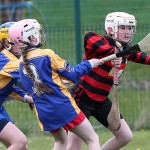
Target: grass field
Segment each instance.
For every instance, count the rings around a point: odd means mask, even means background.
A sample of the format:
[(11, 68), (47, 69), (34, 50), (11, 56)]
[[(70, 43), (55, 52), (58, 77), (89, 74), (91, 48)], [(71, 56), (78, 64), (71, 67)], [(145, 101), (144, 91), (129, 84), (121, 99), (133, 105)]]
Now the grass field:
[[(53, 139), (52, 136), (47, 133), (40, 132), (37, 122), (36, 117), (34, 112), (30, 111), (27, 104), (11, 100), (6, 103), (5, 102), (5, 107), (8, 111), (8, 112), (13, 119), (15, 123), (26, 135), (28, 139), (29, 145), (29, 150), (42, 150), (40, 149), (47, 150), (52, 150), (53, 143)], [(142, 110), (146, 110), (145, 114), (146, 113), (148, 113), (149, 104), (147, 100), (145, 98), (145, 105), (143, 106), (139, 106), (139, 104), (135, 102), (140, 100), (136, 97), (136, 92), (138, 92), (132, 89), (128, 89), (123, 92), (119, 92), (120, 102), (120, 110), (134, 132), (134, 137), (132, 141), (129, 145), (122, 149), (123, 150), (149, 150), (150, 148), (149, 137), (150, 139), (150, 130), (148, 130), (141, 128), (138, 130), (134, 131), (135, 129), (135, 123), (137, 119), (138, 121), (138, 117), (142, 111)], [(93, 118), (90, 119), (90, 120), (94, 128), (98, 134), (100, 138), (101, 144), (103, 143), (112, 136), (112, 134), (106, 130), (106, 129), (99, 125), (99, 123)], [(4, 148), (1, 144), (0, 146), (0, 150), (3, 150)], [(145, 119), (147, 120), (146, 124), (149, 124), (149, 118)], [(145, 94), (145, 92), (144, 92), (141, 94), (142, 98)], [(86, 150), (86, 146), (84, 145), (82, 149)], [(144, 124), (141, 119), (139, 122)], [(143, 118), (147, 115), (145, 115), (141, 117)], [(137, 148), (140, 147), (140, 149)], [(132, 96), (134, 95), (135, 97)]]
[[(135, 132), (134, 134), (134, 138), (130, 144), (124, 148), (121, 149), (123, 150), (149, 150), (150, 148), (149, 137), (150, 139), (150, 131), (146, 131), (142, 130), (142, 131)], [(43, 136), (43, 135), (40, 137), (29, 137), (29, 150), (42, 150), (40, 149), (48, 150), (52, 150), (53, 143), (53, 139), (52, 137), (47, 135), (48, 136)], [(104, 131), (102, 130), (98, 132), (98, 133), (100, 137), (101, 145), (108, 139), (113, 136), (109, 133), (111, 132)], [(82, 149), (82, 150), (86, 150), (86, 145), (84, 145)]]
[[(134, 133), (134, 137), (132, 141), (125, 147), (120, 150), (148, 150), (150, 149), (150, 145), (149, 141), (150, 137), (150, 131), (142, 130), (141, 131), (135, 132)], [(41, 134), (40, 136), (29, 136), (28, 139), (29, 150), (52, 150), (53, 146), (53, 137), (48, 134), (44, 134), (46, 135)], [(99, 134), (101, 145), (111, 137), (113, 136), (109, 133), (111, 132), (103, 131), (106, 129), (99, 129), (101, 130), (96, 132)], [(0, 150), (6, 150), (5, 148), (1, 143), (0, 146)], [(83, 144), (82, 149), (82, 150), (86, 150), (87, 148), (85, 144)]]

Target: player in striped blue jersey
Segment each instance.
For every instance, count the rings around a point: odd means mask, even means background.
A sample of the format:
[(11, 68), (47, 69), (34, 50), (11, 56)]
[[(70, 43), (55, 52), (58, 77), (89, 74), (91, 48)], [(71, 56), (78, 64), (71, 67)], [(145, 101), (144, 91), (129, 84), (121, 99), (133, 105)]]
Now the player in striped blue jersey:
[(33, 101), (31, 97), (26, 94), (28, 93), (25, 92), (17, 86), (17, 81), (19, 78), (19, 61), (14, 52), (15, 50), (15, 46), (11, 46), (10, 41), (8, 35), (8, 31), (9, 27), (15, 22), (9, 22), (2, 24), (0, 27), (0, 141), (3, 142), (7, 149), (14, 150), (26, 150), (27, 148), (27, 141), (25, 136), (14, 124), (12, 120), (7, 112), (4, 107), (3, 104), (6, 99), (9, 96), (20, 101), (24, 102), (33, 103)]
[(42, 31), (42, 27), (35, 19), (31, 20), (27, 19), (18, 22), (11, 26), (9, 31), (9, 35), (11, 39), (18, 48), (18, 52), (22, 54), (20, 65), (20, 71), (21, 81), (26, 90), (33, 96), (33, 98), (41, 130), (47, 131), (51, 132), (55, 140), (54, 150), (66, 150), (67, 142), (67, 135), (65, 130), (73, 132), (79, 136), (88, 146), (88, 150), (100, 150), (99, 140), (91, 125), (82, 112), (78, 107), (70, 94), (63, 83), (62, 79), (70, 80), (77, 83), (80, 77), (90, 72), (92, 68), (97, 67), (103, 63), (101, 60), (97, 59), (86, 60), (75, 66), (68, 65), (68, 62), (56, 55), (54, 51), (50, 49), (40, 49), (45, 40), (45, 35)]

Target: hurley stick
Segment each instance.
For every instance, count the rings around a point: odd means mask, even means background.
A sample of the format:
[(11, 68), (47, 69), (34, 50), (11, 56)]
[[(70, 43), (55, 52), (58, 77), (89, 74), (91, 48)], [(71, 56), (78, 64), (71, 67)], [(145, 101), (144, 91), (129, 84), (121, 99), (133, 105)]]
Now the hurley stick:
[[(121, 125), (120, 120), (119, 101), (118, 103), (118, 71), (119, 71), (117, 67), (115, 65), (114, 70), (114, 85), (113, 90), (114, 96), (112, 102), (112, 106), (107, 118), (108, 123), (111, 129), (115, 131), (119, 129)], [(112, 59), (125, 56), (126, 55), (136, 53), (142, 51), (150, 51), (150, 33), (148, 33), (147, 36), (138, 43), (135, 45), (125, 50), (119, 52), (115, 54), (108, 56), (104, 58), (102, 58), (104, 62), (105, 61), (112, 60)], [(116, 44), (118, 48), (121, 48), (122, 47), (120, 43), (117, 42)]]
[[(114, 94), (112, 102), (112, 106), (107, 118), (108, 123), (110, 128), (115, 131), (119, 129), (121, 125), (120, 120), (120, 112), (119, 108), (118, 93), (118, 76), (119, 68), (116, 66), (114, 66), (114, 81), (113, 92)], [(120, 48), (123, 46), (120, 44), (121, 43), (116, 42), (117, 47)], [(118, 51), (118, 50), (119, 49), (115, 48), (115, 53), (119, 52)]]
[(103, 58), (102, 59), (104, 62), (107, 61), (120, 57), (126, 56), (127, 55), (132, 54), (143, 51), (143, 52), (146, 51), (150, 51), (150, 33), (148, 33), (146, 37), (144, 37), (141, 41), (127, 49), (126, 49), (115, 54), (113, 54)]

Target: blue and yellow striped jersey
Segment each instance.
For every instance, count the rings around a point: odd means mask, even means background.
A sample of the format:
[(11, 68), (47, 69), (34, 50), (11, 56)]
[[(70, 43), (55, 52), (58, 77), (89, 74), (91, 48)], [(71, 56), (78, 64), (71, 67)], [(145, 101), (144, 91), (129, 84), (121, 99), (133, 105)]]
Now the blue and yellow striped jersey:
[(6, 97), (9, 95), (14, 98), (17, 98), (18, 100), (22, 100), (22, 99), (26, 93), (18, 87), (17, 86), (17, 82), (19, 78), (19, 62), (18, 58), (17, 58), (11, 53), (7, 50), (5, 49), (0, 52), (0, 106), (2, 105)]
[(90, 63), (86, 60), (75, 66), (71, 66), (68, 62), (61, 58), (57, 55), (52, 50), (48, 49), (38, 49), (30, 51), (27, 54), (28, 61), (33, 72), (35, 77), (36, 81), (41, 82), (43, 82), (46, 86), (51, 88), (54, 92), (55, 93), (43, 93), (39, 96), (38, 96), (33, 82), (29, 77), (27, 73), (23, 63), (21, 59), (20, 68), (20, 78), (23, 85), (26, 90), (32, 95), (35, 105), (37, 112), (37, 114), (42, 126), (41, 128), (45, 130), (46, 131), (51, 131), (59, 128), (65, 125), (74, 119), (80, 112), (80, 110), (73, 99), (68, 91), (62, 81), (62, 79), (65, 79), (70, 80), (76, 83), (77, 83), (80, 77), (90, 72), (92, 68)]

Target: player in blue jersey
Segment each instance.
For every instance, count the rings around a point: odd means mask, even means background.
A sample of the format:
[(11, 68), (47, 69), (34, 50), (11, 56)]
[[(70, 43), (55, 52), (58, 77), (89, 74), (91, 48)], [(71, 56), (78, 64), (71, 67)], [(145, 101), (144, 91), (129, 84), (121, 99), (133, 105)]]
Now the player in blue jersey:
[(20, 65), (20, 78), (22, 83), (24, 87), (33, 97), (37, 114), (39, 120), (40, 126), (42, 130), (51, 132), (55, 140), (54, 149), (52, 150), (66, 150), (67, 142), (67, 135), (65, 130), (70, 131), (78, 135), (88, 146), (88, 150), (100, 150), (99, 138), (93, 129), (90, 123), (85, 116), (78, 107), (75, 102), (73, 98), (68, 91), (62, 81), (62, 79), (72, 80), (75, 83), (77, 83), (80, 77), (90, 72), (92, 68), (97, 67), (103, 63), (103, 61), (96, 59), (86, 60), (75, 66), (69, 65), (67, 61), (63, 59), (56, 55), (54, 51), (50, 49), (40, 49), (45, 40), (45, 35), (40, 24), (35, 19), (31, 20), (27, 19), (18, 22), (11, 26), (9, 30), (9, 35), (13, 43), (18, 47), (18, 51), (22, 54)]
[(15, 55), (15, 46), (11, 46), (10, 41), (8, 35), (8, 31), (9, 27), (15, 22), (9, 22), (2, 24), (0, 27), (0, 141), (10, 150), (27, 150), (27, 141), (26, 137), (14, 124), (12, 120), (3, 106), (3, 104), (7, 97), (9, 96), (13, 98), (23, 102), (32, 103), (33, 105), (33, 101), (31, 97), (27, 95), (24, 91), (17, 86), (17, 81), (19, 78), (19, 61), (17, 57)]

